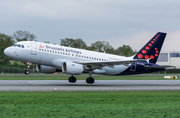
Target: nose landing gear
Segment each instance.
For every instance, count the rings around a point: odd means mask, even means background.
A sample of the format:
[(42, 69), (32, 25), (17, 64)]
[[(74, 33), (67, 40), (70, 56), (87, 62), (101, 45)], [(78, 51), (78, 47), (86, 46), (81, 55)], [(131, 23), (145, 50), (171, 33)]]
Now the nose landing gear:
[(30, 73), (29, 69), (31, 64), (30, 62), (27, 62), (27, 67), (24, 73), (27, 75), (31, 74)]

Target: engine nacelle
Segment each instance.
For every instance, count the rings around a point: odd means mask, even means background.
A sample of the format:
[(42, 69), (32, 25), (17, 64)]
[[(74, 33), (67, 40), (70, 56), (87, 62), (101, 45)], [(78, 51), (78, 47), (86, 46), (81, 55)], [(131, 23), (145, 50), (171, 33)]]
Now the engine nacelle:
[(70, 62), (64, 62), (62, 66), (62, 72), (73, 75), (78, 75), (82, 74), (83, 70), (84, 70), (83, 65)]
[(48, 74), (58, 72), (60, 71), (57, 71), (57, 69), (53, 67), (49, 66), (41, 65), (36, 65), (36, 70), (39, 72)]

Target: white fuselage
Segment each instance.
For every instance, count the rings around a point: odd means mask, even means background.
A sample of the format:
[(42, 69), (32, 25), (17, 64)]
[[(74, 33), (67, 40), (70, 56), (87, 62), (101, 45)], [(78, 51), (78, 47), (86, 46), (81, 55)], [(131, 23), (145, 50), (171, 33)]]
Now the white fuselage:
[[(40, 42), (28, 41), (22, 41), (17, 43), (13, 46), (9, 47), (4, 51), (6, 55), (13, 59), (25, 62), (30, 62), (36, 64), (50, 66), (60, 69), (62, 68), (62, 63), (65, 62), (69, 61), (74, 62), (93, 61), (103, 61), (101, 62), (108, 61), (116, 61), (131, 60), (134, 58), (132, 57), (126, 57), (109, 54), (92, 51), (85, 50), (83, 49), (79, 49), (68, 47), (50, 44)], [(128, 68), (128, 66), (120, 65), (113, 65), (114, 67), (112, 68), (107, 66), (103, 67), (103, 73), (102, 72), (101, 70), (97, 70), (93, 71), (94, 73), (105, 74), (110, 75), (114, 75), (118, 74), (122, 72)]]

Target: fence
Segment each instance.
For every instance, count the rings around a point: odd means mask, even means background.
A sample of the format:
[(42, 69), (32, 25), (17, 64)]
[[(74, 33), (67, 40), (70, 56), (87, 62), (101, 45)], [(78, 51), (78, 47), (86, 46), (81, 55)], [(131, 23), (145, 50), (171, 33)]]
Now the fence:
[[(24, 72), (26, 69), (27, 68), (21, 67), (0, 67), (0, 73), (24, 73)], [(30, 68), (29, 71), (30, 69), (30, 73), (37, 73), (36, 69), (34, 68)]]

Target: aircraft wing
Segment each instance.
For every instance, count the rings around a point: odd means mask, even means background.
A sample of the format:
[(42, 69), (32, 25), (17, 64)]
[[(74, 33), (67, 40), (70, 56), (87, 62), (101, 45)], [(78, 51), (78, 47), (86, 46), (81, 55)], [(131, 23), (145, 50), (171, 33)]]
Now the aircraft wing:
[(102, 67), (107, 66), (113, 68), (114, 68), (114, 65), (119, 65), (130, 66), (128, 65), (134, 62), (145, 61), (147, 60), (143, 59), (131, 59), (133, 60), (129, 60), (117, 61), (88, 61), (78, 62), (74, 62), (76, 63), (84, 65), (85, 68), (89, 70), (89, 69), (93, 69), (91, 70), (96, 69), (102, 69)]

